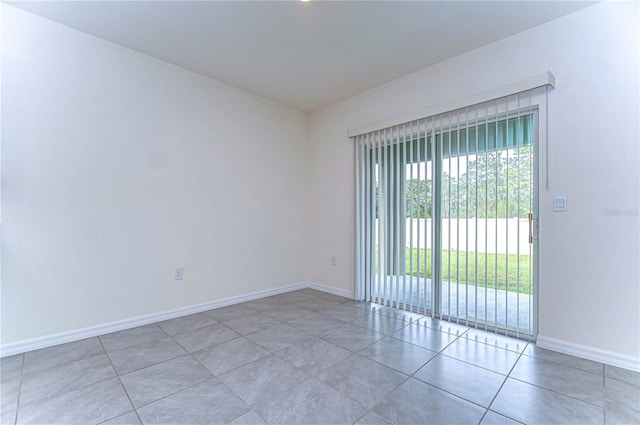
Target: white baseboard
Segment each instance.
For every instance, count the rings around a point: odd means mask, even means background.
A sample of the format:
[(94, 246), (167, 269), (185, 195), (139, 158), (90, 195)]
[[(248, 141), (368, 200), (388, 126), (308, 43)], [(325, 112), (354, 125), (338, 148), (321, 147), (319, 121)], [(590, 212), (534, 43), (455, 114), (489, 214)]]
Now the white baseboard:
[[(306, 288), (312, 289), (348, 298), (354, 299), (354, 292), (314, 282), (302, 282), (250, 293), (152, 314), (107, 323), (75, 330), (5, 344), (0, 346), (0, 357), (4, 357), (106, 334), (183, 316), (275, 295)], [(539, 347), (622, 368), (640, 372), (640, 359), (606, 350), (539, 335), (536, 342)]]
[(349, 291), (345, 290), (314, 282), (305, 282), (308, 288), (314, 289), (320, 291), (326, 292), (332, 294), (343, 297), (353, 299), (355, 298), (353, 291)]
[(65, 332), (0, 345), (0, 357), (4, 357), (75, 341), (157, 322), (218, 308), (301, 289), (309, 288), (345, 297), (354, 298), (349, 292), (324, 285), (310, 282), (302, 282), (283, 286), (199, 304), (112, 322)]
[[(106, 334), (183, 316), (275, 295), (306, 288), (312, 289), (352, 299), (356, 296), (353, 292), (314, 282), (302, 282), (250, 293), (152, 314), (107, 323), (75, 330), (5, 344), (0, 346), (0, 357), (4, 357)], [(539, 335), (536, 342), (539, 347), (622, 368), (640, 372), (640, 359), (606, 350)]]
[(640, 372), (640, 359), (610, 351), (557, 339), (538, 335), (536, 344), (541, 348), (547, 349), (570, 355), (634, 371)]

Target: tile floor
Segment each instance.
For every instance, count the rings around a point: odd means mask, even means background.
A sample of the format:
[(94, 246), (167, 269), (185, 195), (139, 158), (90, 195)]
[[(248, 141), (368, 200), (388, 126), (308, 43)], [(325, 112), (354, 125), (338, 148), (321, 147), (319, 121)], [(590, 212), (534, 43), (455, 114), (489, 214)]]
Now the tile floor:
[(1, 424), (327, 424), (596, 424), (640, 424), (640, 374), (545, 350), (528, 343), (373, 304), (357, 302), (317, 291), (306, 289), (1, 359)]

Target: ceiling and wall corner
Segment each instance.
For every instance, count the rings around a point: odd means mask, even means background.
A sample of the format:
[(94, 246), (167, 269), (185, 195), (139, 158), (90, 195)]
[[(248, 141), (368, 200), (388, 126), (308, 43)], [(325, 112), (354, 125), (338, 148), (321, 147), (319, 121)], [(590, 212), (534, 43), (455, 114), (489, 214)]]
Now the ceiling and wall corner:
[(7, 3), (73, 28), (308, 112), (318, 109), (410, 73), (573, 12), (594, 3), (590, 1), (519, 1), (497, 2), (477, 1), (374, 2), (292, 1), (275, 2), (249, 1), (11, 1)]
[[(274, 3), (272, 12), (259, 2), (35, 2), (3, 4), (2, 177), (3, 195), (2, 344), (301, 281), (309, 280), (349, 291), (353, 284), (354, 193), (353, 146), (345, 133), (351, 128), (411, 113), (551, 70), (559, 80), (552, 97), (552, 189), (571, 195), (571, 210), (561, 217), (547, 211), (553, 193), (541, 191), (542, 228), (541, 259), (541, 335), (639, 357), (638, 217), (606, 216), (603, 210), (638, 207), (638, 6), (634, 3), (589, 4), (572, 2), (498, 2), (493, 13), (481, 12), (488, 2), (410, 3), (421, 11), (414, 14), (406, 3)], [(425, 41), (429, 36), (461, 32), (442, 48)], [(184, 261), (186, 279), (177, 287), (171, 276), (176, 261)], [(462, 25), (443, 25), (435, 4), (445, 8)], [(598, 149), (599, 142), (613, 137), (623, 155)], [(218, 29), (225, 34), (188, 45), (189, 38)], [(34, 16), (24, 9), (59, 22), (65, 26)], [(337, 256), (337, 267), (330, 266), (330, 256)], [(593, 170), (608, 170), (593, 179)], [(254, 260), (247, 264), (236, 252)]]

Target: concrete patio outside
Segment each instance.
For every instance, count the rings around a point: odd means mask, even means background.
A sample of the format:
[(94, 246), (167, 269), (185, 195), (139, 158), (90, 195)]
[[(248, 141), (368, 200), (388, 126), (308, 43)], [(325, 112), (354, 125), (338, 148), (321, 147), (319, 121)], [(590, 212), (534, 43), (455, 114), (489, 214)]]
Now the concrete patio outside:
[[(441, 309), (440, 314), (455, 323), (471, 326), (484, 329), (486, 325), (524, 334), (520, 337), (526, 338), (533, 333), (533, 296), (526, 294), (483, 286), (468, 285), (444, 281), (441, 286), (440, 297)], [(432, 296), (431, 279), (418, 278), (409, 276), (387, 276), (379, 282), (377, 275), (372, 282), (372, 299), (380, 298), (382, 303), (388, 304), (383, 300), (399, 301), (401, 305), (405, 299), (408, 306), (416, 307), (421, 312), (432, 310)]]

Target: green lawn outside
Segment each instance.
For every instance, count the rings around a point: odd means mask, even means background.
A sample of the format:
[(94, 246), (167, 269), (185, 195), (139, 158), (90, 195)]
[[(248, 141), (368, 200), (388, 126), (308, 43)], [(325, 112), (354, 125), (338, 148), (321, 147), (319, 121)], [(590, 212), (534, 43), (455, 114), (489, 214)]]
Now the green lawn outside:
[[(442, 255), (442, 282), (455, 282), (472, 285), (476, 284), (476, 256), (477, 258), (477, 285), (484, 287), (486, 282), (488, 288), (508, 289), (510, 291), (531, 294), (532, 277), (531, 272), (530, 256), (526, 255), (481, 253), (443, 250)], [(406, 269), (407, 275), (424, 277), (425, 263), (424, 265), (425, 249), (407, 249), (406, 254), (407, 258)], [(429, 248), (426, 253), (427, 257), (427, 276), (431, 276), (431, 252)], [(412, 255), (413, 270), (410, 270), (410, 259)], [(418, 269), (418, 256), (420, 264)]]

